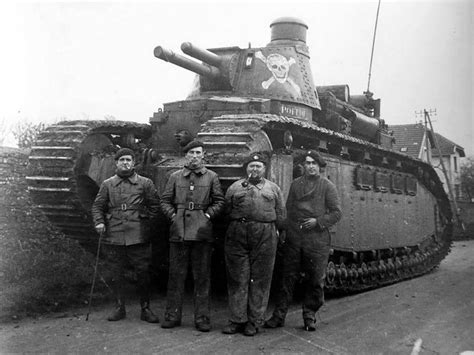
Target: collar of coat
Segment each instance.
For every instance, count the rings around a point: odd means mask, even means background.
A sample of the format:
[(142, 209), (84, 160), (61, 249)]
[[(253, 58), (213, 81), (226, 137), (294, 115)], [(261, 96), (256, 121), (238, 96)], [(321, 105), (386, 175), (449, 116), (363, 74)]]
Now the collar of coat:
[(240, 180), (240, 184), (245, 181), (247, 181), (248, 185), (244, 188), (250, 189), (248, 188), (254, 187), (260, 190), (264, 187), (266, 180), (264, 177), (262, 177), (260, 182), (255, 185), (248, 182), (247, 179), (244, 179)]
[(193, 172), (198, 175), (202, 175), (206, 173), (207, 169), (203, 166), (200, 167), (200, 168), (192, 170), (187, 168), (188, 167), (183, 167), (183, 176), (186, 177), (190, 175)]
[[(308, 177), (304, 175), (300, 177), (295, 182), (296, 186), (295, 187), (295, 191), (297, 199), (302, 199), (311, 198), (314, 192), (318, 186), (320, 181), (321, 181), (321, 177), (320, 175), (313, 177)], [(313, 188), (309, 191), (305, 193), (304, 191), (304, 187), (308, 182), (309, 181), (314, 182), (315, 184)]]
[(123, 182), (127, 180), (132, 184), (137, 184), (138, 178), (138, 174), (135, 172), (133, 175), (127, 178), (122, 178), (117, 175), (116, 174), (113, 178), (113, 182), (115, 186), (116, 186)]

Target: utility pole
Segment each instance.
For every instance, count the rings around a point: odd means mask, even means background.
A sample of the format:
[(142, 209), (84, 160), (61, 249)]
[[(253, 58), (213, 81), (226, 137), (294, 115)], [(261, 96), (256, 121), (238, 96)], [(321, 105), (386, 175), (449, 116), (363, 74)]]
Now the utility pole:
[(460, 224), (464, 228), (462, 223), (460, 219), (459, 212), (456, 200), (452, 190), (452, 187), (447, 170), (444, 163), (442, 153), (440, 148), (438, 142), (436, 135), (434, 131), (431, 119), (429, 114), (436, 114), (436, 110), (429, 110), (423, 109), (423, 111), (415, 112), (417, 114), (423, 114), (425, 121), (425, 128), (427, 123), (429, 124), (432, 134), (434, 142), (435, 148), (438, 152), (440, 159), (440, 163), (448, 188), (448, 192), (451, 202), (452, 207), (454, 210), (455, 222)]

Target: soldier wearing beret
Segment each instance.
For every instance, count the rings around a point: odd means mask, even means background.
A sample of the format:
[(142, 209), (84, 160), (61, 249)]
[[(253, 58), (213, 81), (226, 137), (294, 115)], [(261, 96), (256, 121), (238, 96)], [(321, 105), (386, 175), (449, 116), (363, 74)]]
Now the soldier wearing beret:
[(231, 221), (226, 234), (225, 243), (225, 257), (227, 269), (228, 299), (230, 311), (230, 317), (229, 324), (223, 328), (222, 332), (226, 334), (234, 334), (240, 332), (248, 336), (254, 336), (263, 323), (269, 295), (278, 239), (278, 230), (282, 225), (286, 216), (282, 192), (276, 184), (264, 178), (266, 167), (266, 160), (262, 154), (252, 154), (244, 165), (247, 174), (247, 178), (236, 181), (228, 188), (226, 195), (226, 209)]
[(283, 250), (282, 267), (276, 299), (276, 306), (271, 318), (265, 322), (265, 327), (274, 328), (283, 326), (290, 302), (291, 303), (294, 285), (301, 271), (307, 275), (303, 306), (303, 313), (304, 329), (308, 331), (315, 331), (315, 315), (324, 302), (324, 278), (329, 256), (330, 244), (330, 236), (328, 228), (338, 222), (341, 217), (341, 210), (340, 203), (335, 185), (325, 177), (320, 176), (320, 168), (327, 166), (324, 160), (315, 150), (307, 151), (304, 157), (304, 174), (291, 183), (286, 205), (288, 212), (287, 234)]
[(150, 221), (157, 216), (160, 209), (159, 198), (156, 188), (151, 180), (136, 173), (134, 169), (135, 160), (133, 151), (127, 148), (123, 148), (118, 150), (115, 156), (116, 166), (116, 174), (102, 183), (92, 207), (92, 214), (96, 231), (101, 234), (105, 233), (103, 239), (103, 254), (113, 268), (112, 272), (113, 276), (110, 282), (116, 294), (117, 306), (108, 318), (109, 321), (117, 321), (126, 317), (125, 305), (120, 291), (125, 281), (124, 276), (125, 268), (130, 264), (134, 269), (137, 276), (137, 290), (140, 298), (141, 310), (141, 320), (152, 323), (158, 323), (158, 319), (149, 308), (150, 296), (150, 280), (149, 269), (151, 261), (150, 228)]
[(217, 174), (203, 166), (204, 151), (202, 142), (194, 140), (187, 144), (183, 149), (185, 153), (186, 162), (183, 168), (171, 174), (162, 195), (161, 206), (164, 213), (171, 220), (170, 233), (170, 248), (169, 257), (170, 263), (165, 318), (161, 328), (172, 328), (181, 325), (182, 307), (186, 278), (189, 264), (191, 264), (194, 282), (194, 321), (196, 329), (203, 332), (207, 332), (211, 329), (210, 320), (210, 301), (211, 255), (213, 247), (213, 228), (212, 221), (222, 210), (224, 206), (224, 197)]

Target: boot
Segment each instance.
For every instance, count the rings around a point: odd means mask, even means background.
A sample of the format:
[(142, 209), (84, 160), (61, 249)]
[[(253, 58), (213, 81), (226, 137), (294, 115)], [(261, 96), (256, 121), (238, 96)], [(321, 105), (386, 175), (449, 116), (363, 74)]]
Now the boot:
[(253, 322), (248, 321), (245, 325), (243, 333), (246, 336), (253, 336), (257, 334), (259, 330)]
[(126, 312), (125, 307), (123, 303), (119, 302), (114, 310), (107, 318), (108, 321), (118, 321), (125, 318), (126, 316)]
[(165, 317), (165, 319), (161, 326), (162, 328), (166, 329), (173, 328), (177, 327), (181, 325), (181, 320), (176, 320)]
[(211, 326), (209, 318), (205, 316), (200, 316), (195, 322), (195, 328), (199, 331), (204, 332), (208, 332), (211, 330)]
[(246, 323), (238, 323), (230, 321), (229, 322), (222, 330), (222, 333), (225, 334), (230, 334), (243, 333)]
[(316, 329), (316, 324), (315, 320), (309, 318), (305, 318), (304, 321), (304, 330), (309, 331), (315, 331)]
[(278, 317), (274, 315), (272, 315), (272, 317), (265, 322), (264, 325), (265, 328), (272, 328), (283, 327), (285, 322), (283, 319)]
[(159, 323), (159, 318), (155, 315), (154, 314), (149, 307), (149, 302), (141, 302), (141, 314), (140, 319), (149, 323)]

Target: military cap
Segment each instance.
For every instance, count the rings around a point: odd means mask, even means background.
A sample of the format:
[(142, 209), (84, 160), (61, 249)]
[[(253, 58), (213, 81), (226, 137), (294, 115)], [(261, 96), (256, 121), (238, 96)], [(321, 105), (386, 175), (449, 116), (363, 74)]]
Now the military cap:
[(183, 152), (186, 153), (191, 149), (198, 147), (203, 147), (204, 149), (204, 143), (200, 141), (196, 140), (192, 140), (192, 141), (188, 143), (188, 144), (183, 147)]
[(116, 152), (115, 157), (114, 159), (116, 160), (120, 159), (120, 157), (127, 155), (131, 155), (134, 160), (135, 160), (135, 155), (134, 151), (128, 148), (121, 148)]
[(310, 157), (315, 160), (317, 164), (321, 167), (325, 167), (327, 165), (325, 161), (317, 151), (313, 150), (309, 150), (304, 154), (304, 158), (309, 157)]
[(244, 163), (244, 169), (249, 163), (254, 162), (260, 162), (264, 164), (265, 165), (267, 164), (266, 157), (261, 153), (253, 153), (248, 157)]

